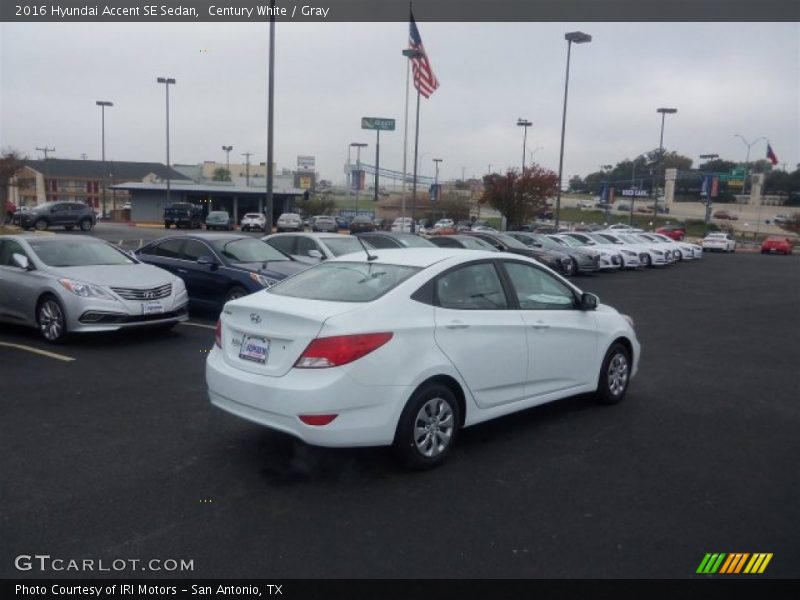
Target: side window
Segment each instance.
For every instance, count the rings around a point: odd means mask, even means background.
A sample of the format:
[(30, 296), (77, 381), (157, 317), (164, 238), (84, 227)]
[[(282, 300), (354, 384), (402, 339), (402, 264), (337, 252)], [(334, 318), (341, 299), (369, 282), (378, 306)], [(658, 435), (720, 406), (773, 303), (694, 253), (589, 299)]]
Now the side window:
[(158, 245), (153, 253), (154, 255), (167, 258), (174, 258), (176, 259), (181, 257), (181, 250), (185, 240), (179, 239), (171, 239), (163, 242)]
[(68, 209), (68, 204), (62, 203), (58, 203), (60, 204), (56, 204), (52, 207), (52, 211), (57, 214), (66, 214), (66, 213)]
[(191, 261), (195, 261), (202, 256), (214, 256), (214, 254), (208, 246), (202, 242), (191, 239), (187, 241), (183, 251), (183, 259)]
[(311, 250), (319, 250), (319, 249), (314, 240), (310, 238), (304, 237), (298, 237), (297, 239), (296, 254), (302, 256), (308, 256), (308, 251)]
[(379, 236), (365, 236), (361, 239), (368, 245), (376, 249), (391, 249), (398, 248), (398, 245), (393, 241), (383, 237)]
[(266, 241), (271, 246), (287, 254), (292, 254), (294, 253), (293, 249), (296, 236), (277, 236)]
[(493, 263), (479, 263), (458, 268), (445, 274), (438, 279), (436, 285), (436, 290), (439, 306), (444, 308), (473, 310), (480, 309), (504, 309), (508, 307), (508, 302), (499, 277)]
[(445, 236), (439, 238), (437, 245), (441, 247), (454, 248), (460, 247), (456, 241)]
[(7, 266), (16, 267), (13, 261), (13, 254), (16, 253), (27, 257), (27, 254), (19, 243), (13, 240), (0, 240), (0, 266)]
[(521, 309), (526, 310), (554, 310), (573, 309), (575, 305), (575, 299), (572, 290), (551, 275), (531, 265), (508, 261), (503, 263), (511, 281)]

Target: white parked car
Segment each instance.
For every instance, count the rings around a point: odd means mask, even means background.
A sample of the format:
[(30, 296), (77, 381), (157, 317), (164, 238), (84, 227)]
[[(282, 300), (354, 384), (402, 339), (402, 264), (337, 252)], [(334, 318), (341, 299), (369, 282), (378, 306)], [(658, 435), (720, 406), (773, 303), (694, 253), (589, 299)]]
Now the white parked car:
[(397, 217), (394, 221), (391, 227), (391, 232), (411, 232), (412, 226), (412, 219), (409, 217)]
[[(583, 243), (588, 246), (595, 248), (610, 255), (610, 259), (601, 256), (601, 269), (632, 269), (640, 267), (644, 264), (643, 254), (640, 250), (630, 247), (618, 240), (616, 241), (596, 234), (587, 232), (566, 232), (557, 236), (566, 240), (573, 239)], [(609, 260), (612, 267), (604, 266), (609, 264)]]
[(623, 268), (624, 264), (621, 253), (615, 249), (598, 243), (588, 238), (584, 241), (566, 234), (548, 234), (547, 237), (565, 246), (575, 248), (581, 248), (598, 254), (598, 266), (601, 271), (619, 270)]
[(673, 262), (672, 253), (668, 248), (658, 248), (656, 243), (648, 243), (643, 240), (633, 237), (633, 234), (629, 234), (605, 230), (594, 233), (593, 235), (605, 238), (615, 244), (627, 247), (627, 249), (637, 253), (641, 265), (646, 267), (663, 266)]
[(636, 234), (637, 236), (664, 244), (672, 250), (673, 257), (678, 261), (700, 259), (703, 251), (702, 246), (688, 242), (674, 240), (665, 235), (656, 233), (643, 233), (641, 234)]
[(261, 238), (266, 243), (297, 260), (307, 264), (316, 264), (328, 259), (354, 252), (363, 252), (363, 247), (356, 236), (336, 233), (315, 233), (297, 232), (295, 233), (283, 233), (266, 236)]
[(277, 232), (288, 231), (303, 231), (304, 228), (303, 221), (299, 214), (293, 213), (284, 213), (279, 216), (276, 225)]
[(456, 223), (451, 219), (441, 219), (434, 224), (434, 230), (439, 230), (449, 228), (454, 228)]
[(631, 320), (533, 260), (515, 254), (440, 248), (378, 250), (332, 259), (297, 274), (263, 292), (226, 303), (217, 326), (215, 343), (206, 361), (206, 380), (211, 403), (237, 416), (286, 433), (314, 445), (334, 447), (393, 445), (407, 466), (426, 469), (440, 464), (451, 450), (461, 428), (547, 402), (583, 393), (594, 393), (603, 404), (620, 402), (637, 370), (640, 348)]
[(241, 221), (241, 231), (248, 231), (253, 230), (266, 231), (267, 225), (266, 216), (261, 213), (246, 213)]
[(731, 234), (722, 232), (714, 232), (706, 235), (702, 242), (702, 247), (704, 251), (712, 251), (735, 252), (736, 248), (736, 242)]
[(609, 226), (607, 229), (613, 232), (620, 233), (636, 233), (643, 232), (643, 230), (639, 228), (635, 228), (631, 226), (626, 224), (619, 223)]

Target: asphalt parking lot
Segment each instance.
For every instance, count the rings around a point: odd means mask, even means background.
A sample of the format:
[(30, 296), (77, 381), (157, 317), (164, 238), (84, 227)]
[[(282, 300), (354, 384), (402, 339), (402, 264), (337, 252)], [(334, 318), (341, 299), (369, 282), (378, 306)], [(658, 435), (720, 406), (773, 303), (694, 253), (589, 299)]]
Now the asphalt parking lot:
[[(214, 315), (200, 314), (168, 333), (130, 333), (79, 338), (63, 346), (47, 346), (30, 330), (0, 324), (0, 432), (7, 448), (0, 459), (3, 483), (0, 487), (0, 577), (92, 576), (88, 573), (19, 572), (14, 567), (15, 555), (44, 553), (68, 559), (167, 558), (194, 560), (192, 573), (122, 572), (122, 576), (321, 578), (583, 578), (692, 578), (705, 552), (774, 552), (764, 577), (800, 577), (800, 480), (798, 473), (800, 417), (800, 256), (706, 255), (702, 261), (649, 271), (604, 274), (575, 279), (576, 284), (633, 317), (643, 349), (641, 369), (622, 405), (604, 408), (580, 396), (464, 430), (452, 457), (441, 469), (423, 473), (404, 472), (386, 449), (331, 450), (311, 448), (212, 408), (205, 395), (204, 358), (213, 341)], [(31, 352), (30, 348), (56, 353), (69, 360)]]

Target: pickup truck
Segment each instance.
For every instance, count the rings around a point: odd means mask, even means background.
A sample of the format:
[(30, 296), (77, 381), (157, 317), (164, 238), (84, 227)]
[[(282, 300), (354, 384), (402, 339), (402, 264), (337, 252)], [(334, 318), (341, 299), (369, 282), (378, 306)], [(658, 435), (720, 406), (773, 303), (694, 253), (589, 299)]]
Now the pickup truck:
[(168, 229), (174, 224), (178, 228), (185, 227), (193, 229), (196, 228), (202, 228), (203, 218), (203, 212), (202, 207), (194, 205), (190, 203), (172, 203), (164, 209), (164, 227)]

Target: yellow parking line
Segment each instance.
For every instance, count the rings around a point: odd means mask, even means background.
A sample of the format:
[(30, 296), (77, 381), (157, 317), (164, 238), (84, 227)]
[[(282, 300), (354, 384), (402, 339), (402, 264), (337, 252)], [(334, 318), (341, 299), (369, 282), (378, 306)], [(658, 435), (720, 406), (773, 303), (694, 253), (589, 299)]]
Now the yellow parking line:
[(76, 360), (75, 358), (51, 352), (28, 346), (4, 342), (0, 342), (0, 346), (14, 348), (62, 361), (69, 362)]
[(216, 329), (216, 326), (191, 322), (192, 321), (184, 321), (179, 324), (185, 325), (214, 330)]

